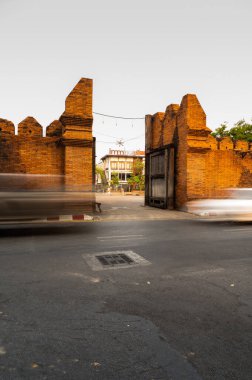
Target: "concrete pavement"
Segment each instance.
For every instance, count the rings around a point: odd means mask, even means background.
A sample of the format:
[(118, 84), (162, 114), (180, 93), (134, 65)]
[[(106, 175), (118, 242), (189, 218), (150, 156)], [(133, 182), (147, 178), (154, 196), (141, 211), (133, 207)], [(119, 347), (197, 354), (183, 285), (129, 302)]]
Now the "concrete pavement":
[(144, 196), (124, 195), (112, 195), (105, 193), (96, 193), (96, 201), (101, 203), (101, 208), (102, 212), (97, 214), (99, 220), (104, 221), (137, 220), (189, 220), (198, 218), (197, 216), (185, 212), (174, 210), (165, 210), (148, 206), (144, 206)]

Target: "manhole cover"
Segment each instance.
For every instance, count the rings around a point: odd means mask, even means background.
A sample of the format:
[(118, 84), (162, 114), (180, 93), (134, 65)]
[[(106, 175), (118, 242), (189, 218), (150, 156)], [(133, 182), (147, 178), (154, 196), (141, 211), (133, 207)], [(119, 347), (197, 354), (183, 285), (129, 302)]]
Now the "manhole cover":
[(125, 254), (121, 254), (101, 255), (97, 255), (96, 257), (100, 262), (102, 265), (106, 265), (110, 266), (122, 264), (130, 264), (134, 262), (130, 257)]
[(82, 256), (90, 267), (94, 270), (119, 269), (122, 268), (127, 268), (142, 265), (148, 265), (151, 263), (139, 255), (132, 251), (114, 251), (112, 252), (105, 252), (89, 254), (83, 254)]

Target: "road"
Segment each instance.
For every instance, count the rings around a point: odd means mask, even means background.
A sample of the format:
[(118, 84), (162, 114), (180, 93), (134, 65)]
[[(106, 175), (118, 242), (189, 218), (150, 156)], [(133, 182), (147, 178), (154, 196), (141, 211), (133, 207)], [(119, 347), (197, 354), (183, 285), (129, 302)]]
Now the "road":
[[(207, 379), (252, 379), (252, 311), (251, 288), (252, 225), (248, 223), (210, 223), (197, 220), (173, 220), (152, 220), (108, 221), (73, 224), (0, 226), (0, 378), (4, 380), (29, 379), (102, 379), (137, 379), (170, 379), (174, 380)], [(132, 252), (147, 260), (122, 266), (104, 267), (100, 264), (92, 266), (97, 260), (94, 255), (123, 252)]]

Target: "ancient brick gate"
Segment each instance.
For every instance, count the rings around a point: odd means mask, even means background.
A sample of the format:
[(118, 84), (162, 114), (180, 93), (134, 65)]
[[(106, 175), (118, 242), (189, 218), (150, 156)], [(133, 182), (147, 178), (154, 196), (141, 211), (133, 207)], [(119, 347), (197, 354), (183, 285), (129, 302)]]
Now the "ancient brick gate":
[(169, 144), (169, 145), (146, 154), (146, 159), (145, 163), (146, 167), (146, 175), (145, 179), (146, 193), (146, 204), (156, 207), (174, 209), (174, 190), (175, 176), (174, 178), (175, 170), (175, 149), (174, 144)]
[(184, 96), (180, 105), (172, 104), (168, 106), (165, 113), (159, 112), (153, 115), (147, 115), (145, 119), (146, 125), (146, 179), (145, 204), (156, 207), (185, 209), (187, 201), (198, 199), (226, 197), (226, 188), (243, 187), (252, 187), (252, 143), (245, 141), (233, 141), (228, 137), (218, 140), (211, 135), (211, 131), (206, 125), (206, 115), (196, 96), (189, 94)]
[[(82, 191), (91, 193), (94, 187), (95, 173), (95, 139), (92, 134), (93, 115), (92, 112), (92, 91), (93, 83), (91, 79), (81, 78), (67, 97), (65, 103), (65, 111), (58, 120), (54, 120), (46, 129), (46, 136), (43, 136), (43, 127), (32, 117), (28, 117), (18, 124), (18, 132), (16, 135), (14, 124), (10, 121), (4, 119), (0, 119), (0, 173), (15, 173), (38, 174), (53, 176), (59, 181), (63, 178), (63, 184), (65, 189), (71, 191)], [(87, 204), (87, 211), (95, 209), (95, 194), (92, 192), (90, 204)]]

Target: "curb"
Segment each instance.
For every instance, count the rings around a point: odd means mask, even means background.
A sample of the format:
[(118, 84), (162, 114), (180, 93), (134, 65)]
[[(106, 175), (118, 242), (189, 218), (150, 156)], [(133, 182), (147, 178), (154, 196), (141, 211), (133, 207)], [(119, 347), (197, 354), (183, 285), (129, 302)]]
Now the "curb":
[(92, 221), (96, 220), (96, 217), (85, 214), (81, 214), (77, 215), (62, 215), (58, 216), (48, 217), (44, 219), (41, 219), (41, 221), (50, 222), (58, 222), (75, 221)]

